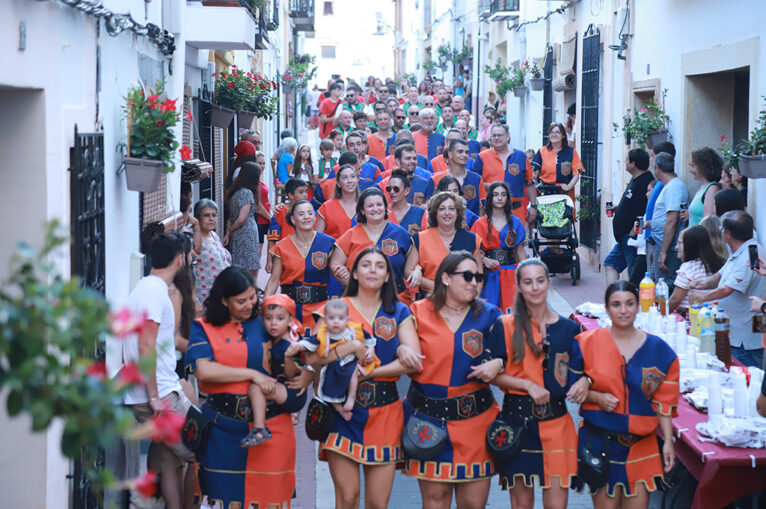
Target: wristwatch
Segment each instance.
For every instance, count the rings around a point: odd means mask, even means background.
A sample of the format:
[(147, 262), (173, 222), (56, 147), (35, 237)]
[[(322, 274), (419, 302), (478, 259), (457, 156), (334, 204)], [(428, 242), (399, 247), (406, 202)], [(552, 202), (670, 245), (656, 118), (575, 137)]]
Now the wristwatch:
[(593, 383), (593, 379), (586, 374), (584, 376), (587, 380), (589, 384), (589, 387), (592, 387)]
[(764, 302), (763, 302), (760, 308), (760, 310), (762, 314), (766, 314), (766, 301)]

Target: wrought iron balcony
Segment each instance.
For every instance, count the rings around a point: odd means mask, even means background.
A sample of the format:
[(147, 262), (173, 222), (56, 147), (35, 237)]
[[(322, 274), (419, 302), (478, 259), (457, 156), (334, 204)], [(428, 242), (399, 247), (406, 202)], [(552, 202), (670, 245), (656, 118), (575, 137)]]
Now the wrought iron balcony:
[(314, 0), (290, 0), (290, 9), (289, 16), (293, 19), (294, 29), (297, 32), (313, 32), (315, 23), (315, 4)]
[(490, 5), (488, 21), (504, 21), (519, 18), (520, 0), (491, 0)]
[(478, 0), (478, 12), (480, 20), (486, 20), (490, 16), (491, 12), (490, 8), (491, 0)]

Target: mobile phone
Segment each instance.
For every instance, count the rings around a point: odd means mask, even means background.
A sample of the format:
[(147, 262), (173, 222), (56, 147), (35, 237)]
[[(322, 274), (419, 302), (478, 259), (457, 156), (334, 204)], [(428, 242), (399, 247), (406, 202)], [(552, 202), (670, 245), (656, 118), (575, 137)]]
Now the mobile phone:
[(682, 210), (686, 210), (687, 208), (687, 204), (686, 202), (682, 202), (680, 205), (680, 209)]
[(751, 269), (759, 269), (758, 246), (753, 244), (748, 246), (748, 249), (750, 261), (750, 265)]

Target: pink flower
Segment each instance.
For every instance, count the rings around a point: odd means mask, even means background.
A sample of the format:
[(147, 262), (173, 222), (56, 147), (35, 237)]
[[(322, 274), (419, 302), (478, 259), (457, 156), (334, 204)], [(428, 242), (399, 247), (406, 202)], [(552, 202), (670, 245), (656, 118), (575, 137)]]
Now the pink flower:
[(725, 135), (722, 134), (721, 137), (721, 143), (724, 144), (725, 144)]
[(641, 111), (642, 113), (646, 113), (647, 112), (646, 108), (642, 108)]
[(184, 145), (183, 145), (181, 149), (179, 149), (179, 152), (182, 160), (186, 160), (191, 159), (191, 150), (188, 146)]
[(127, 385), (145, 385), (145, 380), (141, 372), (138, 367), (135, 363), (129, 363), (124, 366), (120, 371), (119, 376), (119, 380), (123, 383)]
[(153, 497), (156, 493), (157, 474), (153, 470), (148, 470), (145, 475), (135, 480), (134, 485), (135, 488), (143, 497), (148, 498)]
[(110, 313), (110, 330), (113, 335), (119, 337), (124, 337), (135, 332), (139, 334), (147, 319), (146, 313), (136, 314), (132, 313), (130, 309), (125, 307), (116, 313)]
[(152, 424), (152, 432), (151, 437), (153, 441), (170, 443), (172, 444), (180, 442), (181, 438), (181, 432), (185, 422), (185, 417), (178, 413), (169, 410), (166, 404), (166, 409), (150, 420)]

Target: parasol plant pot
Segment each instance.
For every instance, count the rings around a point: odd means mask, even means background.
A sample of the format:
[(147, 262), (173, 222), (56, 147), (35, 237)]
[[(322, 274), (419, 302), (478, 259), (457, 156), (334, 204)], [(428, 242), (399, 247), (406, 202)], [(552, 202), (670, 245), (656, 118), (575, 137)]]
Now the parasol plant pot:
[(531, 90), (536, 91), (540, 91), (544, 89), (545, 83), (545, 78), (540, 77), (542, 78), (530, 78), (529, 83), (530, 81), (530, 84)]
[(661, 129), (661, 130), (650, 133), (647, 138), (647, 147), (651, 149), (658, 144), (670, 141), (670, 134), (668, 129)]
[(749, 178), (766, 178), (766, 154), (762, 154), (758, 155), (742, 155), (738, 163), (738, 168), (741, 174)]
[(129, 190), (147, 193), (155, 191), (159, 187), (164, 170), (164, 165), (163, 161), (141, 158), (125, 157), (124, 160), (126, 175), (127, 186)]
[(256, 117), (255, 113), (245, 110), (241, 110), (237, 112), (237, 123), (239, 128), (250, 129), (251, 126)]
[(514, 86), (513, 89), (513, 93), (515, 97), (524, 97), (528, 88), (524, 85), (521, 86)]
[(210, 110), (211, 124), (216, 127), (223, 128), (228, 128), (232, 121), (236, 112), (230, 109), (215, 105), (213, 105)]

